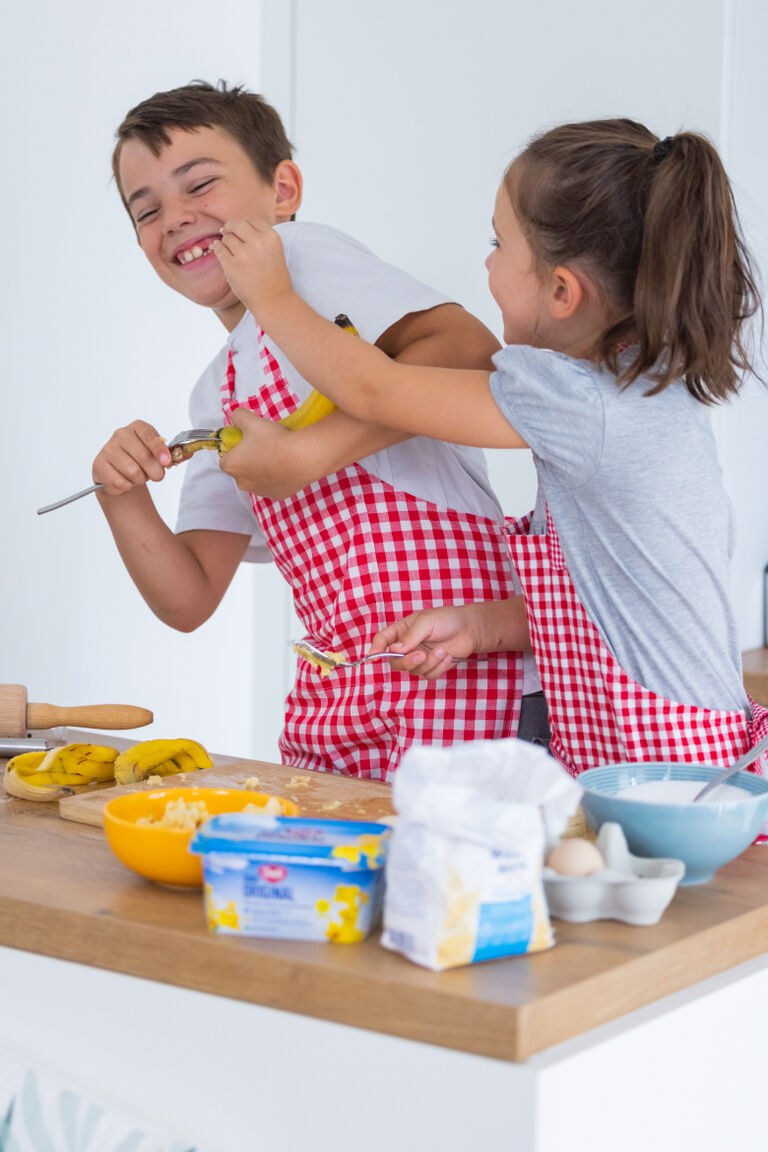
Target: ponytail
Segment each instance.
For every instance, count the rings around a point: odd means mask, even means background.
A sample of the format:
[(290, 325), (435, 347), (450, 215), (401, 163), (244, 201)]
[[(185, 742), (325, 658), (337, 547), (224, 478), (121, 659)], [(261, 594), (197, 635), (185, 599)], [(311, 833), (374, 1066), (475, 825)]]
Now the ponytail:
[(705, 403), (717, 402), (736, 392), (750, 366), (742, 325), (761, 308), (750, 261), (742, 238), (732, 191), (717, 152), (704, 137), (687, 131), (657, 145), (649, 160), (652, 172), (634, 295), (634, 318), (638, 349), (629, 380), (645, 372), (656, 381), (655, 393), (680, 376), (694, 397)]
[[(594, 353), (616, 374), (620, 385), (627, 385), (642, 375), (654, 382), (653, 395), (681, 377), (691, 394), (702, 403), (716, 403), (737, 392), (751, 367), (744, 322), (762, 310), (753, 271), (741, 233), (732, 191), (716, 150), (703, 136), (685, 131), (661, 142), (644, 126), (624, 119), (565, 125), (535, 138), (508, 169), (504, 181), (539, 268), (576, 261), (594, 280), (615, 320), (598, 342)], [(618, 354), (630, 343), (627, 358)]]

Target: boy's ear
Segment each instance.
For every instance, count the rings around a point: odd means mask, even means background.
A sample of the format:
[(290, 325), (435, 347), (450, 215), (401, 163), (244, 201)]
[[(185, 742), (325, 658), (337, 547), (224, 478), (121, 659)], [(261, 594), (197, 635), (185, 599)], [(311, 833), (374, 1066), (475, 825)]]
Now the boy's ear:
[(568, 319), (577, 311), (586, 293), (586, 285), (582, 283), (581, 277), (571, 269), (563, 266), (557, 266), (552, 273), (549, 298), (549, 312), (554, 319)]
[(290, 220), (298, 210), (302, 201), (303, 182), (300, 170), (292, 160), (282, 160), (276, 167), (274, 173), (273, 186), (275, 193), (275, 207), (279, 221)]

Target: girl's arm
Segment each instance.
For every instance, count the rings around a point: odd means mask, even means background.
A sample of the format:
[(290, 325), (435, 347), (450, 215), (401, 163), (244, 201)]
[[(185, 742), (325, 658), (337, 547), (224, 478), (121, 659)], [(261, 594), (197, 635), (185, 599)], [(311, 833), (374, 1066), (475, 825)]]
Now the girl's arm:
[(456, 659), (493, 652), (530, 651), (531, 647), (523, 596), (517, 596), (507, 600), (478, 602), (456, 606), (448, 605), (422, 610), (390, 625), (374, 636), (369, 653), (383, 652), (389, 649), (392, 654), (401, 653), (403, 658), (395, 667), (428, 679), (434, 679), (446, 673)]
[(280, 238), (272, 229), (250, 219), (228, 222), (214, 248), (232, 288), (300, 372), (348, 414), (360, 420), (460, 444), (494, 447), (528, 447), (523, 439), (506, 420), (491, 395), (488, 371), (415, 366), (393, 362), (387, 355), (322, 318), (293, 292)]
[[(408, 434), (375, 424), (365, 423), (339, 411), (308, 427), (291, 431), (274, 422), (260, 418), (246, 409), (240, 408), (233, 413), (233, 423), (245, 433), (242, 443), (223, 457), (220, 463), (222, 470), (231, 475), (240, 489), (277, 500), (292, 496), (311, 483), (408, 438)], [(446, 304), (424, 311), (407, 314), (385, 331), (376, 343), (387, 355), (403, 363), (471, 367), (490, 367), (492, 354), (500, 347), (494, 336), (477, 319), (456, 304)]]
[(232, 476), (240, 490), (276, 500), (288, 498), (320, 478), (331, 475), (359, 460), (407, 439), (407, 434), (359, 421), (338, 410), (312, 425), (293, 431), (241, 407), (232, 412), (232, 421), (243, 433), (243, 441), (220, 459), (221, 470)]

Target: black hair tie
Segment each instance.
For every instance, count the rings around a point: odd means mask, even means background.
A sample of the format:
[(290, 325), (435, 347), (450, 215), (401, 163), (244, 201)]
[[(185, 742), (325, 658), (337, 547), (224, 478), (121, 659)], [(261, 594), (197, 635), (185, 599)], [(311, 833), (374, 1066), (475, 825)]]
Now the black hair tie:
[(662, 162), (670, 153), (672, 145), (672, 138), (668, 136), (662, 140), (658, 141), (654, 146), (653, 151), (653, 159), (656, 164)]

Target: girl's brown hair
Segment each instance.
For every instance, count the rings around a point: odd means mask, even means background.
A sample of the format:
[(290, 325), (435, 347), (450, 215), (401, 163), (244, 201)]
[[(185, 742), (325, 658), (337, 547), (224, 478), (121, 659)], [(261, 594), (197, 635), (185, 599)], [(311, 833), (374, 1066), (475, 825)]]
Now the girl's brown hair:
[(121, 149), (127, 139), (138, 139), (157, 156), (170, 142), (169, 129), (192, 131), (201, 128), (220, 127), (230, 134), (241, 146), (262, 178), (271, 183), (276, 167), (281, 161), (292, 157), (292, 148), (280, 117), (274, 108), (259, 95), (248, 91), (242, 86), (230, 87), (221, 79), (217, 86), (199, 80), (182, 87), (153, 95), (128, 112), (116, 132), (117, 143), (112, 156), (112, 171), (124, 205), (128, 208), (120, 181), (119, 166)]
[[(576, 262), (594, 280), (616, 320), (599, 340), (595, 352), (625, 386), (644, 374), (655, 383), (650, 396), (681, 377), (693, 396), (704, 403), (715, 403), (738, 391), (746, 372), (753, 370), (746, 344), (745, 321), (762, 310), (750, 259), (742, 237), (732, 191), (717, 151), (704, 136), (686, 131), (661, 141), (643, 126), (626, 118), (563, 125), (534, 138), (505, 172), (505, 186), (533, 252), (536, 268), (551, 268)], [(632, 359), (619, 368), (618, 353), (630, 342)]]

